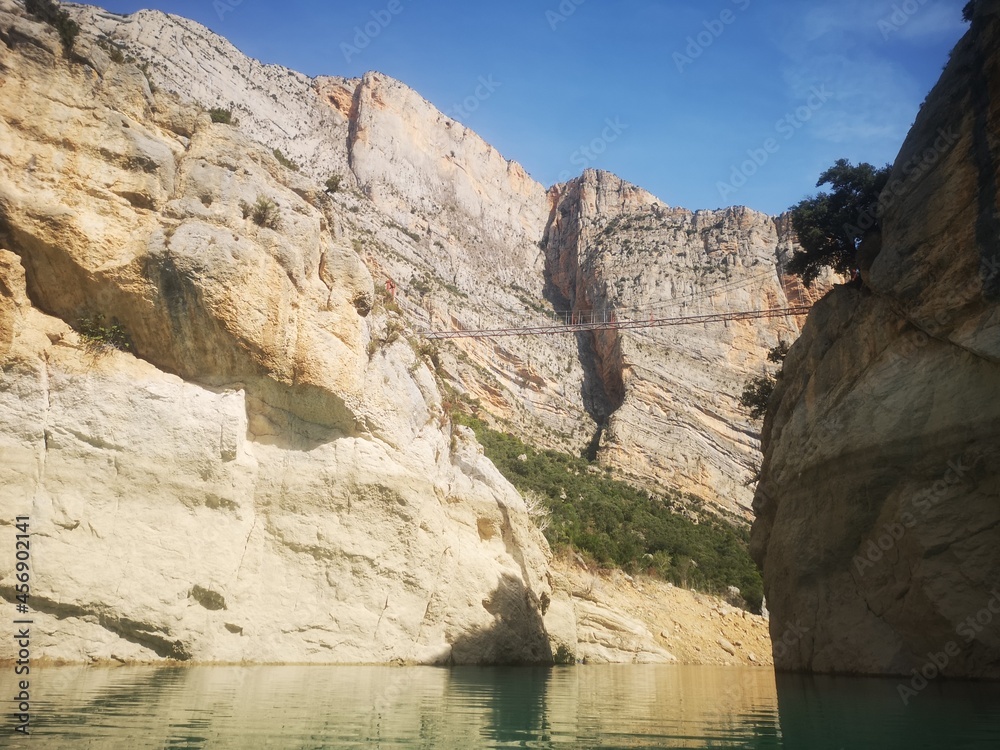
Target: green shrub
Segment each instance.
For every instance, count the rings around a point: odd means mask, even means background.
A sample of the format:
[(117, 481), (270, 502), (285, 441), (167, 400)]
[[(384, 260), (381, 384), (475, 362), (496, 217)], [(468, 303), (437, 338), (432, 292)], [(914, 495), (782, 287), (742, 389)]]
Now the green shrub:
[(455, 412), (453, 421), (473, 428), (488, 457), (518, 490), (544, 502), (549, 514), (542, 516), (535, 510), (536, 522), (547, 523), (544, 534), (554, 548), (570, 547), (602, 564), (658, 576), (675, 584), (723, 595), (730, 585), (738, 587), (751, 608), (759, 611), (764, 595), (760, 575), (748, 553), (749, 533), (708, 515), (697, 523), (673, 510), (683, 504), (680, 494), (663, 489), (654, 493), (588, 470), (593, 467), (584, 459), (553, 450), (537, 450), (513, 436), (492, 430), (479, 419)]
[(132, 346), (126, 331), (117, 320), (113, 320), (110, 324), (106, 322), (103, 315), (99, 313), (88, 313), (80, 316), (75, 327), (82, 340), (87, 351), (95, 355), (105, 354), (113, 350), (132, 352)]
[(409, 284), (409, 289), (411, 293), (421, 297), (431, 293), (433, 288), (429, 278), (426, 274), (422, 276), (412, 278)]
[(791, 345), (787, 341), (781, 340), (778, 345), (770, 349), (767, 356), (769, 362), (781, 365), (787, 356)]
[(576, 658), (574, 653), (564, 644), (560, 644), (553, 656), (553, 663), (557, 665), (576, 665)]
[(69, 13), (61, 8), (58, 2), (51, 0), (25, 0), (25, 7), (28, 13), (53, 27), (58, 33), (63, 47), (67, 52), (72, 50), (76, 38), (80, 30), (79, 25), (71, 19)]
[(342, 180), (342, 177), (338, 174), (334, 174), (325, 181), (325, 188), (327, 193), (335, 193), (339, 191)]
[(279, 149), (275, 148), (273, 154), (279, 163), (286, 168), (295, 171), (299, 171), (299, 165), (285, 156)]
[(765, 415), (776, 384), (776, 379), (768, 374), (751, 377), (745, 384), (739, 400), (740, 404), (749, 410), (750, 418), (756, 420), (761, 419)]
[(402, 321), (397, 317), (391, 317), (387, 320), (386, 327), (386, 332), (382, 343), (387, 346), (393, 344), (401, 338), (405, 330), (405, 326)]
[(231, 109), (214, 108), (209, 111), (212, 121), (215, 123), (230, 125), (232, 124), (232, 113)]
[(98, 46), (105, 50), (108, 54), (111, 60), (116, 63), (121, 64), (125, 62), (126, 58), (121, 48), (110, 40), (102, 37), (102, 38), (98, 40)]
[(368, 348), (368, 354), (370, 359), (380, 349), (391, 345), (401, 339), (405, 331), (405, 325), (399, 317), (389, 317), (386, 321), (386, 326), (384, 334), (381, 338), (374, 337), (369, 341)]
[(259, 226), (279, 231), (282, 225), (280, 212), (276, 203), (265, 196), (259, 194), (253, 206), (242, 199), (239, 204), (244, 219), (250, 218)]
[[(749, 410), (750, 417), (755, 420), (763, 418), (765, 414), (777, 383), (777, 379), (781, 377), (782, 371), (780, 367), (774, 375), (768, 373), (750, 378), (745, 384), (739, 400), (741, 405)], [(782, 339), (778, 345), (770, 349), (767, 356), (768, 361), (782, 366), (790, 348), (790, 344)]]

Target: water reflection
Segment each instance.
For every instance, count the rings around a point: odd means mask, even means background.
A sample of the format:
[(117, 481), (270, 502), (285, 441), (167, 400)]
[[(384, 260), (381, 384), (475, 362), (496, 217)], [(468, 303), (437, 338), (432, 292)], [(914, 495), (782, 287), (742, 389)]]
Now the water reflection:
[(945, 748), (952, 750), (963, 748), (1000, 748), (1000, 685), (992, 683), (954, 682), (943, 681), (933, 682), (917, 696), (911, 696), (905, 704), (898, 691), (899, 679), (866, 679), (778, 674), (776, 682), (783, 736), (787, 747), (848, 750), (859, 747), (886, 748)]
[[(32, 744), (47, 748), (161, 748), (182, 749), (305, 748), (617, 748), (963, 748), (1000, 747), (1000, 687), (988, 684), (935, 683), (904, 707), (896, 692), (896, 681), (776, 676), (764, 669), (645, 666), (558, 668), (218, 667), (170, 668), (49, 668), (32, 672)], [(13, 695), (13, 677), (8, 669), (0, 680), (3, 695)], [(21, 744), (10, 732), (6, 730), (0, 746)]]

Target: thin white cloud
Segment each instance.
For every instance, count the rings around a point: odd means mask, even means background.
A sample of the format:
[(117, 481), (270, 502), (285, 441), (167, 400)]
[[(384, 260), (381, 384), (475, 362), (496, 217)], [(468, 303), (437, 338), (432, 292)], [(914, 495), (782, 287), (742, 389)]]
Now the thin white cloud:
[(895, 39), (915, 40), (955, 37), (965, 26), (960, 13), (965, 0), (879, 0), (873, 3), (860, 0), (821, 0), (796, 18), (783, 41), (787, 51), (808, 51), (809, 46), (817, 42), (859, 44), (877, 40), (883, 42)]
[(808, 125), (811, 136), (833, 143), (868, 146), (880, 143), (899, 143), (905, 136), (912, 122), (921, 93), (914, 78), (898, 57), (898, 40), (917, 45), (958, 37), (964, 25), (960, 17), (963, 0), (819, 0), (798, 15), (786, 17), (783, 33), (774, 40), (788, 60), (784, 74), (793, 103), (807, 97), (814, 86), (825, 86), (833, 92), (833, 97), (814, 113)]
[(891, 40), (895, 37), (909, 41), (921, 41), (939, 38), (953, 38), (961, 34), (965, 27), (960, 11), (951, 4), (939, 1), (929, 2), (910, 15), (906, 15), (900, 5), (900, 11), (891, 13), (887, 19), (887, 25), (883, 25), (880, 30), (884, 38)]
[(835, 143), (880, 140), (900, 142), (905, 135), (914, 115), (914, 86), (907, 80), (901, 81), (900, 71), (889, 62), (868, 58), (864, 59), (850, 58), (841, 54), (829, 54), (810, 58), (788, 67), (785, 72), (785, 80), (795, 101), (807, 99), (814, 87), (824, 87), (832, 93), (831, 99), (814, 111), (807, 125), (813, 137)]

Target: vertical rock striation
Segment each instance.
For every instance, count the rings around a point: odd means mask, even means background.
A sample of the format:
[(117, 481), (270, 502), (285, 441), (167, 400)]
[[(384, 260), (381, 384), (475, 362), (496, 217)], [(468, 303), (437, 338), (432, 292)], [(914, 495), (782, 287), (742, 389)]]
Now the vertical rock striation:
[[(550, 323), (554, 312), (653, 307), (643, 315), (809, 303), (813, 299), (780, 272), (795, 246), (786, 218), (773, 219), (744, 209), (695, 213), (667, 207), (650, 194), (605, 173), (593, 172), (547, 191), (468, 128), (448, 117), (404, 85), (376, 72), (357, 79), (322, 77), (310, 81), (279, 66), (261, 66), (192, 21), (147, 11), (124, 17), (85, 7), (77, 10), (84, 28), (95, 28), (148, 64), (155, 84), (203, 107), (231, 106), (242, 133), (291, 157), (304, 173), (322, 182), (333, 172), (342, 176), (342, 190), (333, 198), (346, 211), (330, 217), (333, 230), (360, 248), (379, 288), (391, 278), (402, 310), (416, 328), (503, 328)], [(596, 454), (603, 463), (651, 486), (666, 484), (701, 496), (710, 503), (747, 517), (751, 494), (744, 484), (755, 474), (756, 428), (744, 419), (736, 399), (748, 375), (762, 372), (766, 349), (797, 334), (796, 320), (775, 320), (654, 332), (647, 336), (604, 334), (577, 340), (572, 336), (459, 341), (438, 351), (439, 371), (462, 397), (478, 401), (495, 419), (544, 446)], [(669, 383), (658, 374), (665, 359)]]
[[(556, 301), (583, 316), (614, 314), (640, 320), (708, 314), (721, 311), (783, 308), (801, 302), (800, 285), (782, 274), (793, 247), (786, 223), (744, 208), (694, 212), (665, 206), (650, 194), (606, 173), (588, 170), (581, 178), (552, 190), (554, 207), (546, 235), (550, 289)], [(798, 333), (796, 318), (773, 319), (624, 331), (600, 331), (580, 336), (581, 359), (589, 364), (583, 397), (598, 429), (592, 448), (601, 460), (640, 479), (649, 478), (710, 500), (736, 515), (748, 508), (752, 494), (745, 484), (753, 475), (757, 436), (736, 399), (747, 376), (761, 372), (767, 350), (783, 340), (792, 341)]]

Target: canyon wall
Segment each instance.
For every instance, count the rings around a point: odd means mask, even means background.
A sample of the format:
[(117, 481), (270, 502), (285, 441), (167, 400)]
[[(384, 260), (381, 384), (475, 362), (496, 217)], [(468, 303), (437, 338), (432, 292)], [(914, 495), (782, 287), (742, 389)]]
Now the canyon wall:
[(979, 1), (970, 31), (955, 49), (941, 79), (924, 104), (896, 160), (884, 200), (881, 235), (867, 240), (861, 249), (864, 289), (840, 287), (813, 308), (801, 337), (789, 354), (764, 426), (764, 465), (755, 500), (752, 552), (762, 566), (778, 668), (810, 671), (907, 675), (901, 695), (921, 685), (915, 671), (959, 677), (1000, 678), (1000, 438), (1000, 155), (1000, 3)]
[[(303, 174), (321, 182), (334, 173), (342, 178), (331, 226), (359, 249), (379, 288), (392, 279), (398, 304), (413, 329), (490, 329), (549, 324), (557, 312), (640, 307), (667, 317), (692, 312), (809, 303), (801, 288), (781, 273), (795, 246), (787, 222), (744, 209), (694, 213), (665, 206), (653, 196), (610, 175), (593, 171), (548, 191), (464, 125), (448, 117), (403, 84), (376, 72), (357, 79), (321, 77), (311, 81), (280, 66), (262, 66), (192, 21), (147, 10), (126, 17), (83, 6), (75, 11), (81, 23), (143, 62), (154, 84), (202, 107), (230, 107), (242, 133), (294, 160)], [(748, 421), (736, 401), (747, 376), (763, 372), (766, 349), (797, 334), (799, 320), (775, 319), (634, 335), (518, 337), (458, 340), (437, 345), (438, 370), (460, 400), (478, 405), (486, 419), (539, 445), (577, 453), (589, 450), (600, 462), (636, 482), (688, 492), (744, 520), (753, 494), (746, 486), (757, 470), (757, 426)], [(608, 358), (622, 340), (626, 353)]]
[[(402, 323), (376, 299), (372, 276), (350, 242), (335, 234), (335, 212), (316, 183), (280, 165), (273, 155), (239, 131), (151, 89), (137, 66), (112, 62), (83, 34), (76, 44), (76, 61), (65, 60), (54, 31), (23, 16), (16, 3), (0, 3), (0, 59), (4, 80), (0, 103), (0, 456), (0, 539), (12, 551), (15, 516), (30, 517), (32, 642), (36, 658), (76, 661), (172, 659), (235, 662), (551, 662), (558, 625), (542, 623), (549, 609), (548, 548), (516, 492), (483, 456), (471, 433), (448, 422), (432, 371), (402, 334)], [(0, 594), (14, 601), (14, 569), (4, 562)], [(12, 642), (0, 647), (0, 658), (11, 658)], [(576, 648), (571, 629), (562, 642)]]
[[(448, 414), (459, 404), (538, 445), (592, 454), (601, 464), (641, 484), (684, 491), (698, 513), (709, 509), (746, 521), (757, 434), (735, 405), (745, 377), (763, 371), (767, 348), (798, 333), (793, 317), (658, 331), (461, 340), (429, 346), (420, 330), (552, 324), (558, 312), (669, 316), (747, 307), (784, 307), (807, 297), (781, 273), (793, 245), (786, 222), (743, 209), (696, 212), (673, 208), (610, 174), (592, 171), (548, 191), (470, 130), (384, 74), (313, 79), (249, 59), (220, 37), (184, 18), (146, 11), (125, 17), (87, 6), (69, 6), (82, 29), (71, 54), (15, 0), (0, 0), (0, 543), (13, 548), (14, 517), (29, 515), (33, 537), (31, 599), (37, 650), (51, 660), (492, 663), (578, 658), (594, 661), (674, 661), (663, 634), (552, 571), (549, 549), (519, 496)], [(13, 602), (16, 582), (11, 562), (0, 563), (0, 595)], [(231, 109), (233, 123), (213, 122), (209, 108)]]

